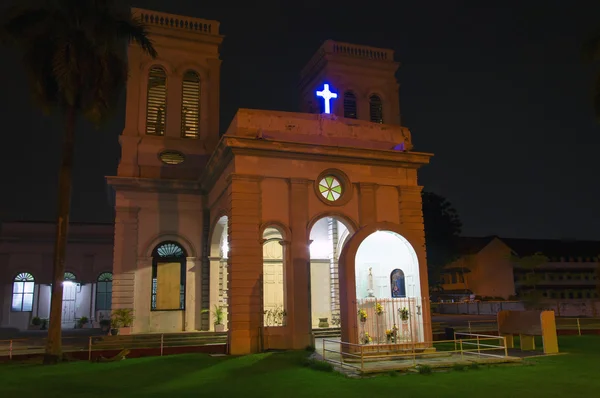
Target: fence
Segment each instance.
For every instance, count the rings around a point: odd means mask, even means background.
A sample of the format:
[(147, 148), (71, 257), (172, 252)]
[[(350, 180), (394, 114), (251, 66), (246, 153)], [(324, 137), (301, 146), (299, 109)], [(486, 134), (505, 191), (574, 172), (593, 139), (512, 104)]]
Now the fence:
[[(218, 333), (192, 334), (180, 333), (182, 334), (161, 334), (139, 335), (73, 337), (62, 337), (63, 352), (75, 358), (93, 360), (102, 356), (113, 356), (122, 350), (126, 349), (131, 351), (130, 357), (136, 357), (152, 355), (166, 355), (179, 353), (194, 352), (225, 353), (226, 336)], [(46, 338), (37, 339), (22, 339), (0, 340), (0, 358), (6, 358), (10, 360), (17, 358), (36, 356), (43, 354), (45, 350)]]
[(389, 298), (385, 299), (371, 298), (357, 300), (358, 317), (359, 321), (357, 324), (359, 342), (379, 344), (400, 343), (423, 342), (425, 326), (431, 320), (423, 318), (423, 299), (419, 298)]
[[(473, 301), (475, 302), (432, 303), (432, 310), (440, 314), (482, 315), (494, 315), (503, 310), (513, 310), (518, 311), (526, 309), (523, 302), (515, 301)], [(600, 301), (596, 300), (579, 300), (578, 299), (565, 301), (547, 300), (543, 302), (544, 307), (550, 310), (554, 310), (558, 316), (571, 317), (598, 317), (600, 314)]]
[[(373, 372), (406, 369), (427, 364), (428, 359), (438, 358), (438, 365), (443, 364), (439, 360), (440, 356), (448, 358), (445, 365), (450, 366), (458, 362), (463, 361), (468, 357), (486, 357), (506, 361), (510, 360), (505, 337), (481, 334), (455, 333), (455, 340), (436, 341), (429, 344), (354, 344), (335, 340), (323, 339), (321, 349), (323, 361), (339, 366), (342, 370), (345, 368), (361, 372)], [(432, 350), (421, 347), (427, 345), (436, 349)], [(403, 361), (390, 361), (392, 360), (405, 360)]]
[[(557, 332), (564, 331), (577, 331), (577, 335), (581, 336), (582, 334), (586, 334), (586, 331), (600, 331), (600, 318), (556, 318), (556, 326)], [(469, 332), (467, 333), (482, 332), (497, 332), (498, 329), (497, 320), (469, 320), (466, 327), (456, 327), (455, 330)]]

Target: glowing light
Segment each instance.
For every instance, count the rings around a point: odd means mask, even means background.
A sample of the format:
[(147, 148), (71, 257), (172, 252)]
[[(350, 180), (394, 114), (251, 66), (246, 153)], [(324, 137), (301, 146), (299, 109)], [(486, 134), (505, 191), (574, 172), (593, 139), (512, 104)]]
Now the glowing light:
[(329, 84), (324, 84), (324, 88), (322, 91), (318, 91), (317, 90), (316, 95), (323, 98), (324, 100), (324, 113), (329, 114), (331, 113), (330, 105), (330, 101), (331, 99), (335, 99), (338, 97), (337, 93), (331, 92), (329, 88)]

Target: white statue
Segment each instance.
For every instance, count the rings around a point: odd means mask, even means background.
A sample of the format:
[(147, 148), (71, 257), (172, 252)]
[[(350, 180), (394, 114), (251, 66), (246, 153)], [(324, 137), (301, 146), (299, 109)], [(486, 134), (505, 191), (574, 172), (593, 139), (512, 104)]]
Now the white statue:
[(374, 297), (373, 274), (372, 276), (372, 267), (369, 268), (368, 283), (368, 290), (367, 288), (368, 297)]

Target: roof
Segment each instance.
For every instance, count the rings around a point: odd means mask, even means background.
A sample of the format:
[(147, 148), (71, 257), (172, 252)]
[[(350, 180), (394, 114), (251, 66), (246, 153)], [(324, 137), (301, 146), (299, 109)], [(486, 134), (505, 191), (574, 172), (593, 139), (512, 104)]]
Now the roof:
[(506, 244), (519, 256), (526, 256), (535, 254), (536, 252), (540, 252), (544, 255), (551, 258), (564, 257), (596, 257), (600, 255), (600, 241), (570, 240), (530, 239), (499, 238)]
[(600, 254), (600, 241), (556, 239), (533, 239), (507, 238), (495, 236), (488, 236), (484, 237), (459, 237), (459, 249), (462, 255), (475, 254), (479, 252), (490, 243), (493, 239), (497, 238), (507, 245), (517, 256), (528, 256), (540, 252), (544, 255), (551, 258), (566, 257), (598, 257)]
[(497, 236), (488, 236), (486, 237), (460, 237), (458, 242), (459, 252), (463, 255), (475, 254), (479, 252), (491, 242)]

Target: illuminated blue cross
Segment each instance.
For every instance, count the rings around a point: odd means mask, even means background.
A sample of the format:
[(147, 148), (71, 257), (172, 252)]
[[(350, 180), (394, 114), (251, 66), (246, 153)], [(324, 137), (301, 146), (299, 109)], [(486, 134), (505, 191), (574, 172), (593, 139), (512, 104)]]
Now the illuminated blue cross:
[(324, 110), (326, 114), (330, 114), (331, 113), (330, 104), (330, 100), (332, 99), (336, 99), (338, 96), (338, 94), (330, 91), (329, 86), (329, 84), (324, 84), (324, 88), (322, 91), (318, 91), (317, 90), (316, 95), (323, 98), (324, 100)]

